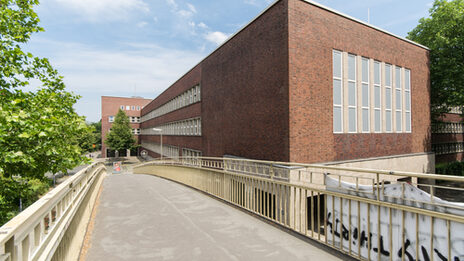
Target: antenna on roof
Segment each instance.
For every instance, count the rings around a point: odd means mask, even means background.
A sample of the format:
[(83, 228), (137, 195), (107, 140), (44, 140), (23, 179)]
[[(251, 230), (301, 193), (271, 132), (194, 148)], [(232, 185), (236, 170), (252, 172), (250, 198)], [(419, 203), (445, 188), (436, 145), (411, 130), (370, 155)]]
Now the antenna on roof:
[(368, 18), (367, 16), (368, 20), (367, 18), (368, 21), (368, 24), (370, 24), (370, 10), (368, 7), (367, 14)]

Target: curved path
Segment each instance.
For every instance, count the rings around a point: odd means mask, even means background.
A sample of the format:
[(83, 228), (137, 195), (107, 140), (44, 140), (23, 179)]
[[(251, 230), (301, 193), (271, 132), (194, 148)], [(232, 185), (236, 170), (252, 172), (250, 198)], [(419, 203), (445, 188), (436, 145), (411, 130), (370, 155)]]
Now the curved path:
[(276, 260), (342, 260), (308, 243), (237, 209), (190, 188), (153, 176), (128, 174), (108, 175), (104, 181), (102, 191), (86, 260), (90, 261), (113, 260)]

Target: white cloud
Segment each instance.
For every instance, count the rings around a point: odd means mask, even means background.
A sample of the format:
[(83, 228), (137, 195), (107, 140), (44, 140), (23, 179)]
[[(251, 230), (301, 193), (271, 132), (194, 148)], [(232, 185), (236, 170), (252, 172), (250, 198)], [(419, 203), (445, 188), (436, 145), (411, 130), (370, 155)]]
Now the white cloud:
[(77, 107), (79, 113), (88, 116), (89, 120), (94, 121), (98, 120), (100, 107), (87, 108), (87, 104), (97, 96), (107, 95), (114, 96), (133, 96), (135, 84), (137, 88), (137, 94), (153, 98), (164, 90), (201, 60), (205, 54), (198, 52), (167, 48), (152, 44), (140, 43), (121, 43), (125, 50), (110, 50), (76, 43), (51, 41), (36, 38), (34, 45), (46, 46), (49, 58), (54, 67), (63, 75), (67, 89), (83, 96)]
[(148, 25), (148, 23), (144, 21), (137, 23), (137, 27), (142, 28)]
[(193, 4), (187, 3), (188, 8), (194, 13), (197, 13), (195, 6)]
[(203, 37), (207, 40), (218, 45), (222, 44), (222, 43), (230, 36), (222, 32), (216, 31), (214, 32), (209, 32)]
[(77, 13), (83, 18), (92, 22), (110, 21), (119, 20), (126, 20), (130, 16), (132, 11), (137, 11), (148, 12), (149, 8), (147, 4), (142, 1), (144, 0), (47, 0), (49, 1), (53, 1), (57, 3), (67, 9), (69, 9)]
[(209, 27), (205, 24), (202, 22), (200, 22), (197, 26), (200, 28), (204, 29), (208, 29)]
[(267, 5), (274, 1), (272, 0), (244, 0), (244, 3), (251, 5), (258, 6)]

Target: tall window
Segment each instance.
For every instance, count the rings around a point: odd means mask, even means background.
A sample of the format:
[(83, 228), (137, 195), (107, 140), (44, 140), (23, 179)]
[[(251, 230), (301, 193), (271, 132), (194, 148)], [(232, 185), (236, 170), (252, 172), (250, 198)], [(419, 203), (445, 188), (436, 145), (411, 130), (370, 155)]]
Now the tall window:
[(381, 132), (382, 123), (381, 118), (381, 70), (381, 66), (380, 62), (376, 61), (374, 63), (374, 131), (377, 132)]
[(357, 94), (356, 87), (356, 56), (349, 53), (348, 58), (348, 132), (356, 132), (357, 130), (357, 105), (356, 92)]
[(370, 130), (370, 124), (369, 103), (370, 105), (369, 98), (369, 59), (366, 58), (362, 58), (362, 112), (362, 132), (369, 132)]
[(391, 65), (387, 64), (385, 66), (385, 128), (386, 132), (391, 132), (392, 130), (392, 90), (391, 86), (392, 84), (392, 80)]
[(109, 122), (114, 122), (114, 116), (109, 116)]
[(396, 131), (401, 133), (402, 129), (402, 98), (401, 77), (401, 68), (399, 67), (395, 67), (395, 108), (396, 116), (395, 114), (396, 122)]
[(334, 133), (339, 133), (343, 132), (343, 102), (342, 79), (342, 53), (334, 50), (333, 53), (333, 129)]
[(405, 84), (404, 89), (405, 109), (405, 131), (407, 132), (411, 132), (411, 99), (410, 74), (410, 70), (406, 69), (405, 70)]

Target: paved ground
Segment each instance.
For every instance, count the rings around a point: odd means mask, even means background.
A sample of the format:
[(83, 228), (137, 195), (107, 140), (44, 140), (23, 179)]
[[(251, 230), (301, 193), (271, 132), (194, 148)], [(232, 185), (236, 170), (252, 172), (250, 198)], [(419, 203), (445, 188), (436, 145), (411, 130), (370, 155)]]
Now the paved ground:
[(306, 242), (243, 212), (182, 185), (152, 176), (127, 174), (113, 174), (105, 178), (104, 183), (87, 257), (87, 261), (114, 260), (266, 260), (342, 260)]

